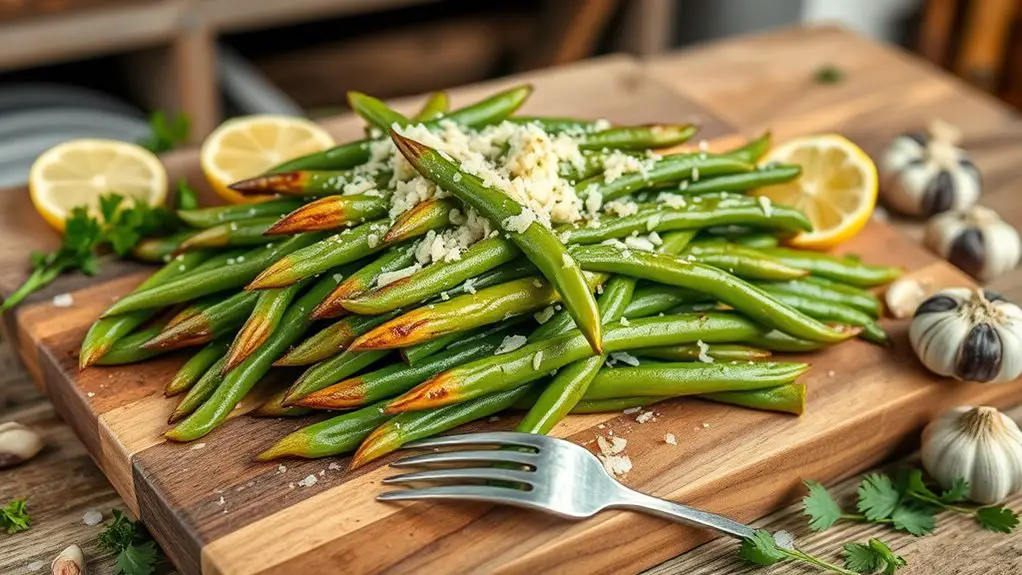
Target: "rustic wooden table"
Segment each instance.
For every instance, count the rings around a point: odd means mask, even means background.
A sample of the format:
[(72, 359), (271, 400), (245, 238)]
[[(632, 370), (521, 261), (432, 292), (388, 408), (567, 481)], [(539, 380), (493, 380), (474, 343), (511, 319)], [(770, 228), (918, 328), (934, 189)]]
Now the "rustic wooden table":
[[(780, 140), (799, 134), (834, 131), (843, 133), (875, 155), (894, 134), (923, 126), (937, 117), (961, 127), (985, 180), (986, 190), (983, 203), (998, 210), (1012, 224), (1022, 229), (1022, 200), (1014, 188), (1022, 183), (1022, 169), (1017, 159), (1022, 152), (1022, 125), (1009, 109), (925, 64), (896, 51), (834, 27), (785, 31), (730, 40), (646, 61), (646, 72), (751, 134), (770, 127)], [(124, 509), (124, 505), (68, 427), (56, 415), (51, 405), (34, 387), (7, 343), (0, 345), (0, 421), (17, 420), (35, 427), (44, 434), (48, 448), (29, 464), (0, 473), (0, 496), (28, 497), (35, 521), (32, 531), (12, 536), (0, 535), (0, 574), (47, 572), (50, 559), (66, 545), (75, 542), (84, 548), (92, 574), (112, 573), (112, 558), (94, 545), (101, 527), (84, 525), (82, 515), (89, 510)], [(758, 525), (795, 532), (805, 550), (834, 558), (844, 542), (882, 536), (910, 562), (906, 573), (966, 573), (1003, 574), (1022, 573), (1022, 538), (981, 532), (970, 519), (942, 515), (935, 535), (916, 539), (870, 525), (842, 525), (821, 534), (809, 535), (798, 506), (792, 505), (758, 521)], [(715, 574), (753, 572), (736, 562), (733, 541), (718, 539), (653, 569), (650, 573)], [(999, 279), (990, 286), (1016, 301), (1022, 301), (1022, 268)], [(833, 85), (814, 84), (813, 73), (826, 64), (841, 69), (844, 79)], [(859, 478), (851, 478), (835, 486), (837, 495), (852, 499)], [(920, 235), (918, 223), (897, 222), (898, 227), (913, 238)], [(781, 565), (759, 573), (806, 573), (802, 568)], [(1007, 503), (1022, 509), (1022, 494)], [(1016, 419), (1022, 418), (1022, 407), (1011, 412)], [(164, 565), (161, 571), (173, 573), (172, 566)]]

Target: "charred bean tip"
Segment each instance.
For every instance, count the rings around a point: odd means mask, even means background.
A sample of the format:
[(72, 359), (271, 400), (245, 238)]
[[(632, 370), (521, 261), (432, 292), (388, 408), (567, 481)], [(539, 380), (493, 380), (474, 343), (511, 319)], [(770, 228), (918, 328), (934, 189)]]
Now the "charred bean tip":
[(374, 430), (362, 443), (354, 455), (348, 470), (353, 470), (396, 450), (401, 446), (401, 437), (399, 429), (392, 422), (387, 422)]

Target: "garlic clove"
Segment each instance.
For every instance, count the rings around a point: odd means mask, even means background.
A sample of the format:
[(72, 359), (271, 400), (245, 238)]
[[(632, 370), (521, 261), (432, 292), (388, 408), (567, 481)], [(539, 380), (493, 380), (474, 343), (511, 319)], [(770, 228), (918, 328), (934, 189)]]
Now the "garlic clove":
[(912, 278), (902, 278), (892, 283), (888, 288), (885, 294), (885, 301), (887, 309), (892, 316), (899, 319), (912, 316), (920, 305), (927, 297), (927, 291), (922, 283)]
[(54, 560), (51, 564), (51, 575), (87, 575), (84, 556), (80, 546), (73, 544), (63, 550)]
[(0, 423), (0, 468), (10, 467), (19, 464), (32, 458), (43, 448), (44, 443), (40, 435), (30, 428), (16, 422)]
[(994, 407), (956, 407), (930, 423), (924, 430), (921, 455), (924, 468), (943, 488), (948, 489), (959, 479), (967, 480), (969, 486), (968, 498), (977, 503), (987, 505), (996, 503), (1022, 490), (1022, 432), (1012, 420)]

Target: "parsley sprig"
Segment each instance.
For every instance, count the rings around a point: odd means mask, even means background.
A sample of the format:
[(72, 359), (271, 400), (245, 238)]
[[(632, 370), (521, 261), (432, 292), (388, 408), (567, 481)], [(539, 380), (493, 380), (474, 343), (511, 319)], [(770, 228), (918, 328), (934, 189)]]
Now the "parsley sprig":
[(30, 530), (31, 517), (27, 510), (27, 501), (24, 499), (14, 499), (0, 509), (0, 530), (4, 530), (9, 534)]
[(142, 237), (169, 233), (179, 227), (180, 223), (172, 212), (162, 207), (154, 207), (144, 202), (129, 200), (118, 194), (107, 194), (99, 198), (99, 214), (95, 216), (85, 207), (74, 207), (65, 222), (65, 232), (59, 249), (49, 253), (34, 252), (31, 256), (32, 271), (27, 280), (0, 305), (0, 313), (12, 308), (29, 295), (49, 284), (65, 271), (79, 270), (88, 275), (95, 275), (99, 270), (99, 254), (108, 250), (120, 257), (127, 256)]
[(1019, 517), (1015, 512), (1002, 505), (990, 506), (976, 506), (964, 504), (968, 490), (967, 481), (959, 480), (949, 489), (937, 494), (926, 485), (921, 469), (899, 471), (893, 478), (884, 474), (872, 474), (865, 477), (858, 489), (857, 513), (845, 513), (823, 486), (813, 481), (804, 482), (810, 494), (803, 498), (804, 513), (810, 518), (809, 528), (814, 531), (822, 531), (842, 520), (886, 524), (915, 536), (927, 535), (933, 531), (936, 525), (936, 512), (943, 510), (972, 515), (984, 529), (1008, 534), (1019, 524)]
[(115, 571), (118, 575), (151, 575), (160, 557), (160, 552), (144, 527), (138, 522), (133, 522), (117, 510), (112, 510), (113, 521), (105, 525), (104, 531), (99, 535), (99, 546), (116, 554)]
[(150, 135), (137, 143), (154, 153), (162, 153), (173, 149), (187, 142), (190, 136), (191, 124), (189, 117), (183, 113), (177, 113), (172, 116), (163, 110), (157, 110), (150, 115), (149, 123)]
[(814, 566), (824, 571), (846, 575), (855, 575), (865, 573), (874, 573), (882, 569), (885, 575), (891, 575), (899, 568), (906, 565), (905, 560), (892, 552), (888, 546), (878, 539), (872, 539), (866, 543), (852, 543), (845, 545), (845, 565), (842, 567), (828, 562), (797, 549), (792, 542), (782, 543), (781, 531), (775, 537), (764, 530), (757, 530), (751, 538), (742, 541), (739, 552), (739, 558), (754, 565), (767, 566), (786, 560), (791, 560)]

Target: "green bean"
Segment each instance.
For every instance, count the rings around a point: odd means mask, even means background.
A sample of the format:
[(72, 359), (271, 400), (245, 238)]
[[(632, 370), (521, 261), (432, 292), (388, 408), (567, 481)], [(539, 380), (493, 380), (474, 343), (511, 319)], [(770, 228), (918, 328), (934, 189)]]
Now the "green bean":
[(731, 174), (694, 181), (685, 180), (678, 188), (678, 192), (692, 195), (699, 194), (727, 192), (743, 192), (795, 180), (801, 173), (801, 166), (790, 164), (776, 164), (758, 168), (749, 172), (737, 174)]
[(185, 210), (179, 210), (177, 214), (179, 218), (189, 225), (196, 228), (207, 228), (226, 223), (241, 221), (264, 217), (278, 217), (294, 210), (301, 206), (303, 201), (295, 199), (284, 199), (271, 201)]
[(728, 391), (699, 395), (700, 398), (722, 403), (762, 410), (778, 411), (801, 415), (804, 411), (806, 396), (806, 385), (797, 382), (775, 387), (745, 391)]
[(634, 355), (667, 361), (678, 361), (682, 362), (699, 361), (705, 358), (722, 361), (755, 361), (769, 359), (772, 355), (770, 351), (742, 345), (728, 344), (701, 345), (684, 344), (676, 346), (635, 350)]
[(637, 288), (630, 303), (623, 314), (626, 319), (632, 319), (650, 316), (665, 312), (685, 303), (705, 301), (707, 296), (699, 292), (673, 286), (658, 284), (653, 284)]
[(512, 243), (502, 238), (487, 238), (474, 244), (464, 251), (459, 259), (452, 261), (442, 261), (434, 263), (408, 277), (401, 279), (352, 299), (335, 299), (331, 297), (323, 304), (336, 312), (336, 307), (360, 314), (378, 314), (414, 304), (452, 288), (502, 264), (512, 261), (522, 253)]
[(323, 236), (317, 234), (302, 234), (266, 247), (257, 248), (234, 260), (228, 260), (227, 265), (220, 268), (198, 271), (145, 290), (128, 295), (120, 300), (104, 313), (103, 318), (131, 311), (165, 306), (191, 300), (221, 291), (242, 286), (256, 277), (261, 271), (287, 254), (313, 243)]
[[(510, 352), (468, 363), (443, 373), (427, 381), (394, 400), (388, 408), (394, 412), (422, 410), (467, 400), (534, 381), (565, 365), (594, 355), (581, 334), (574, 331), (557, 337), (540, 340)], [(625, 326), (616, 323), (607, 326), (605, 341), (607, 353), (638, 348), (693, 343), (699, 339), (708, 343), (743, 341), (760, 333), (763, 328), (741, 315), (718, 312), (705, 314), (638, 319)]]
[(522, 105), (532, 92), (533, 88), (531, 84), (523, 84), (497, 93), (476, 103), (449, 113), (443, 118), (468, 127), (479, 127), (500, 122), (511, 115)]
[(802, 353), (820, 350), (828, 346), (828, 344), (820, 342), (805, 340), (793, 337), (775, 330), (749, 339), (744, 341), (750, 345), (775, 352)]
[(661, 232), (688, 229), (697, 229), (735, 223), (744, 224), (787, 232), (810, 230), (812, 225), (805, 216), (796, 210), (778, 205), (767, 215), (756, 202), (745, 196), (726, 195), (702, 197), (700, 202), (690, 202), (681, 208), (647, 207), (632, 215), (619, 217), (601, 217), (599, 228), (583, 224), (575, 224), (558, 228), (557, 232), (563, 243), (580, 244), (591, 244), (603, 242), (610, 239), (624, 238), (635, 233)]
[(704, 154), (676, 154), (665, 156), (656, 162), (650, 170), (628, 173), (607, 182), (605, 176), (600, 175), (581, 181), (574, 186), (581, 197), (596, 193), (600, 194), (604, 202), (624, 196), (654, 185), (686, 179), (696, 180), (704, 176), (717, 176), (751, 171), (755, 167), (750, 164), (723, 156), (708, 156)]
[(339, 317), (349, 312), (341, 304), (346, 300), (359, 297), (371, 291), (381, 274), (389, 273), (409, 267), (416, 261), (415, 246), (403, 246), (391, 247), (387, 252), (341, 282), (338, 286), (313, 312), (313, 319), (325, 319)]
[(191, 234), (183, 232), (168, 236), (153, 238), (147, 238), (142, 240), (133, 248), (131, 253), (133, 258), (137, 260), (149, 263), (158, 263), (167, 262), (175, 254), (181, 250), (181, 245)]
[(287, 287), (270, 289), (257, 292), (257, 299), (248, 317), (235, 336), (227, 353), (227, 360), (224, 367), (225, 372), (234, 368), (265, 343), (272, 333), (276, 331), (287, 309), (298, 293), (308, 285), (311, 279)]
[(848, 256), (842, 257), (831, 256), (826, 254), (782, 248), (770, 248), (761, 250), (765, 254), (775, 258), (789, 266), (810, 271), (812, 274), (861, 288), (873, 287), (890, 282), (900, 276), (903, 270), (895, 267), (866, 265), (854, 258)]
[(384, 411), (384, 406), (388, 402), (384, 401), (356, 411), (340, 415), (300, 429), (284, 437), (268, 449), (256, 456), (256, 461), (266, 461), (284, 457), (321, 458), (353, 451), (377, 427), (393, 417)]
[(855, 308), (875, 318), (881, 317), (882, 305), (877, 297), (869, 291), (813, 276), (808, 276), (802, 279), (783, 282), (774, 282), (764, 283), (760, 286), (775, 292), (811, 297)]
[(321, 330), (298, 345), (273, 364), (276, 366), (300, 366), (311, 365), (328, 359), (341, 353), (359, 336), (397, 316), (400, 312), (396, 311), (376, 316), (349, 316), (341, 319)]
[(601, 370), (590, 385), (586, 394), (589, 399), (606, 399), (620, 397), (627, 394), (643, 396), (671, 396), (692, 395), (725, 391), (742, 391), (767, 388), (790, 383), (809, 369), (809, 364), (766, 361), (747, 363), (707, 363), (701, 362), (679, 363), (664, 363), (650, 362), (634, 367), (619, 367)]
[(436, 151), (396, 134), (391, 134), (398, 149), (419, 172), (439, 186), (450, 192), (510, 235), (515, 244), (554, 286), (577, 324), (596, 352), (601, 350), (601, 329), (596, 302), (582, 273), (553, 232), (542, 225), (533, 225), (528, 219), (521, 206), (503, 192), (489, 187), (478, 178), (463, 171)]
[(226, 223), (203, 229), (188, 236), (178, 247), (178, 251), (189, 251), (197, 249), (261, 245), (278, 240), (279, 238), (266, 237), (266, 233), (278, 219), (274, 217), (270, 217)]
[(771, 136), (771, 131), (766, 131), (759, 137), (738, 148), (724, 153), (725, 155), (754, 165), (768, 150), (770, 146)]
[[(79, 366), (82, 370), (95, 363), (106, 354), (115, 343), (156, 315), (158, 309), (145, 309), (100, 319), (92, 324), (82, 343), (79, 358)], [(141, 283), (132, 293), (145, 290), (185, 274), (201, 265), (210, 255), (206, 252), (194, 252), (177, 256)]]
[(249, 414), (254, 417), (272, 418), (287, 417), (298, 417), (310, 414), (315, 412), (315, 410), (299, 407), (285, 407), (282, 403), (286, 395), (287, 389), (277, 392)]
[(347, 100), (353, 112), (359, 116), (371, 126), (385, 133), (389, 131), (392, 125), (404, 126), (410, 124), (412, 120), (388, 106), (380, 100), (376, 98), (357, 91), (348, 91)]
[(364, 189), (366, 183), (371, 183), (371, 188), (360, 195), (379, 195), (381, 190), (387, 190), (393, 175), (390, 171), (382, 170), (370, 175), (357, 170), (339, 169), (335, 170), (298, 169), (291, 171), (273, 172), (232, 183), (229, 188), (244, 195), (250, 196), (279, 195), (294, 196), (303, 198), (316, 197), (327, 197), (337, 195), (346, 195), (347, 190), (355, 188)]
[(684, 255), (690, 261), (701, 263), (719, 268), (741, 278), (753, 280), (790, 280), (806, 276), (809, 272), (788, 266), (756, 250), (735, 244), (727, 244), (719, 249), (704, 253), (700, 248), (691, 245)]
[(589, 150), (615, 149), (642, 150), (667, 147), (677, 145), (688, 140), (697, 132), (697, 128), (689, 123), (681, 125), (660, 125), (610, 128), (602, 131), (579, 134), (576, 138), (580, 149)]
[(187, 391), (219, 360), (226, 354), (230, 343), (228, 339), (224, 338), (212, 342), (192, 356), (179, 370), (166, 386), (164, 395), (168, 397)]
[(829, 327), (778, 301), (758, 288), (717, 268), (671, 256), (646, 252), (629, 252), (628, 258), (617, 248), (602, 245), (585, 247), (573, 251), (580, 264), (591, 270), (612, 272), (696, 290), (710, 295), (744, 313), (762, 324), (801, 338), (829, 343), (836, 343), (854, 336), (853, 332)]
[(733, 237), (732, 241), (737, 244), (749, 248), (756, 249), (776, 247), (779, 242), (777, 237), (773, 235), (764, 233), (749, 233)]
[(198, 314), (162, 331), (152, 339), (144, 344), (145, 348), (155, 350), (169, 350), (198, 345), (203, 345), (237, 330), (251, 313), (259, 298), (259, 294), (252, 292), (240, 292), (202, 311)]
[(220, 355), (188, 391), (175, 408), (168, 419), (168, 424), (173, 424), (183, 419), (191, 414), (210, 398), (224, 380), (225, 376), (224, 369), (226, 362), (226, 356)]
[(615, 412), (619, 412), (640, 407), (645, 407), (671, 398), (667, 397), (659, 396), (632, 396), (628, 397), (609, 399), (590, 400), (582, 398), (571, 411), (572, 414), (585, 414)]
[(349, 349), (336, 356), (314, 365), (302, 374), (288, 390), (283, 405), (292, 406), (302, 399), (314, 392), (329, 386), (356, 373), (389, 355), (388, 350), (358, 351), (353, 351)]
[(247, 285), (246, 289), (255, 290), (288, 286), (331, 269), (363, 258), (387, 247), (381, 240), (387, 229), (386, 223), (377, 220), (329, 236), (324, 239), (288, 253), (263, 270)]
[(353, 457), (350, 468), (354, 469), (397, 449), (406, 443), (442, 432), (458, 426), (499, 412), (512, 406), (531, 391), (528, 385), (491, 394), (463, 403), (443, 407), (425, 412), (413, 413), (402, 413), (380, 425), (361, 444)]
[(414, 366), (396, 363), (339, 382), (314, 392), (295, 402), (297, 405), (319, 409), (348, 409), (370, 404), (385, 398), (395, 396), (406, 391), (439, 373), (467, 362), (491, 355), (502, 344), (506, 331), (489, 336), (472, 344), (441, 352), (431, 356)]
[(590, 133), (598, 131), (598, 124), (592, 121), (572, 118), (542, 117), (531, 116), (514, 116), (506, 119), (506, 121), (516, 124), (522, 125), (527, 124), (533, 124), (538, 126), (548, 133), (555, 134), (563, 133), (574, 134)]
[(389, 243), (395, 243), (426, 233), (420, 230), (434, 230), (450, 224), (451, 212), (460, 207), (460, 203), (453, 199), (444, 198), (424, 201), (398, 216), (391, 224), (389, 229), (385, 235), (383, 241)]
[(517, 325), (528, 322), (532, 319), (527, 315), (519, 315), (502, 321), (493, 325), (455, 333), (415, 345), (400, 349), (399, 352), (405, 362), (410, 366), (414, 366), (421, 361), (442, 350), (459, 350), (470, 345), (474, 345), (492, 335), (499, 333), (503, 334)]
[[(444, 301), (435, 303), (409, 311), (361, 336), (350, 345), (351, 350), (389, 349), (405, 347), (457, 332), (494, 323), (518, 314), (533, 312), (560, 300), (560, 295), (549, 283), (536, 278), (523, 278)], [(590, 280), (595, 284), (603, 278), (594, 275)]]
[(268, 339), (266, 343), (225, 376), (224, 380), (209, 399), (186, 419), (165, 434), (168, 439), (175, 441), (190, 441), (203, 436), (222, 423), (238, 403), (267, 372), (274, 361), (308, 330), (312, 322), (309, 316), (311, 311), (340, 281), (331, 274), (326, 274), (315, 283), (312, 288), (294, 302), (288, 309), (276, 332)]
[(449, 108), (449, 99), (447, 93), (442, 91), (437, 91), (430, 95), (416, 116), (414, 121), (421, 122), (425, 122), (442, 118), (447, 112)]
[(120, 338), (110, 347), (106, 354), (99, 358), (93, 365), (111, 366), (142, 362), (168, 351), (164, 349), (150, 349), (142, 345), (161, 331), (163, 325), (157, 324)]
[(372, 140), (359, 140), (332, 147), (326, 150), (286, 161), (269, 170), (268, 174), (286, 173), (290, 172), (314, 170), (319, 171), (334, 171), (347, 170), (365, 163), (371, 158), (370, 148), (372, 144)]
[(280, 218), (267, 230), (266, 235), (288, 235), (305, 232), (335, 229), (357, 225), (387, 216), (390, 204), (390, 193), (375, 194), (335, 195), (324, 197), (299, 207)]
[(768, 288), (762, 288), (778, 300), (816, 319), (824, 321), (831, 321), (864, 328), (861, 337), (869, 341), (883, 345), (888, 345), (888, 338), (882, 327), (878, 324), (867, 314), (851, 307), (807, 296), (798, 295), (782, 292), (776, 292)]

